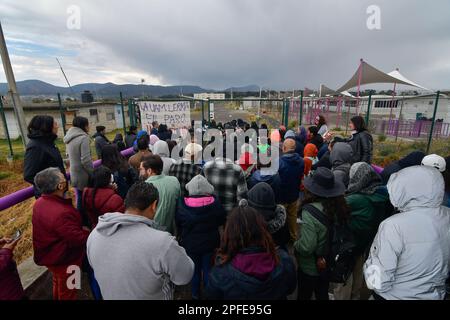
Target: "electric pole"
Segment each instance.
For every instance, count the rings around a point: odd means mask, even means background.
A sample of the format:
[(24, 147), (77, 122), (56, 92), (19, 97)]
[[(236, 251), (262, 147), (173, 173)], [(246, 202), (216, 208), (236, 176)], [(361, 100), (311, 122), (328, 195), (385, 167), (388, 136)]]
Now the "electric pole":
[(24, 112), (22, 106), (19, 95), (17, 89), (16, 83), (7, 48), (6, 43), (1, 24), (0, 21), (0, 54), (4, 69), (8, 85), (9, 90), (8, 92), (10, 96), (14, 109), (19, 128), (23, 143), (25, 149), (28, 142), (27, 129)]

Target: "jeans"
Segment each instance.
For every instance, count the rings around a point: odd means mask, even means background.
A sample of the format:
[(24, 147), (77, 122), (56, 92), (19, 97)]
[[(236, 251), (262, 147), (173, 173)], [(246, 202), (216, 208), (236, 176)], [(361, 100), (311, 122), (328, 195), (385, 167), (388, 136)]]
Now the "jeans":
[(194, 273), (192, 280), (192, 299), (199, 299), (199, 294), (202, 276), (203, 276), (203, 286), (206, 287), (208, 283), (208, 278), (211, 267), (211, 263), (212, 253), (206, 253), (208, 254), (196, 255), (189, 255), (193, 261), (195, 266)]
[(316, 300), (329, 300), (328, 290), (329, 288), (329, 282), (327, 278), (322, 276), (314, 276), (308, 275), (302, 272), (299, 267), (298, 272), (298, 300), (311, 300), (313, 292)]

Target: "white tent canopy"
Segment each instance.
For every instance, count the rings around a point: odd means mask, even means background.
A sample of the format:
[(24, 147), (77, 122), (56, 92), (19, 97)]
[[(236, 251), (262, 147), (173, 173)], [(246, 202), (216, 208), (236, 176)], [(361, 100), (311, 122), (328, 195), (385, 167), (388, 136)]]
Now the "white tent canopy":
[(362, 85), (376, 83), (391, 83), (407, 85), (416, 87), (427, 90), (429, 90), (409, 80), (398, 72), (398, 70), (393, 71), (388, 74), (381, 71), (370, 65), (364, 61), (361, 61), (360, 67), (358, 69), (354, 74), (349, 81), (336, 91), (341, 92)]
[(320, 86), (319, 93), (319, 97), (328, 96), (326, 95), (338, 96), (340, 95), (353, 98), (355, 97), (347, 91), (339, 92), (328, 87), (322, 84)]
[(401, 74), (398, 69), (397, 69), (387, 74), (395, 78), (401, 80), (399, 81), (405, 82), (412, 86), (420, 88), (427, 91), (433, 91), (431, 90), (426, 88), (408, 79)]

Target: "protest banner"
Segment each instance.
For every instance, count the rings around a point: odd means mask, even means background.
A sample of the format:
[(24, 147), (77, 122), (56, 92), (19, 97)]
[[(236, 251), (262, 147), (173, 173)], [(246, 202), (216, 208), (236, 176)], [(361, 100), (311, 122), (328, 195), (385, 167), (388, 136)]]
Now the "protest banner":
[(156, 121), (160, 124), (166, 124), (169, 129), (188, 127), (191, 125), (190, 114), (190, 101), (140, 101), (138, 103), (141, 114), (142, 129), (150, 132), (152, 126), (152, 122)]

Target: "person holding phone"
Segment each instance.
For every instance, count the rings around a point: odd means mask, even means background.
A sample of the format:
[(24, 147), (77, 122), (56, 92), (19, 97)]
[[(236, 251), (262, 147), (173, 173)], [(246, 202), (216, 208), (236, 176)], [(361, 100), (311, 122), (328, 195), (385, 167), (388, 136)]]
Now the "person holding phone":
[(0, 238), (0, 301), (5, 300), (20, 300), (25, 299), (25, 295), (24, 291), (19, 275), (17, 268), (16, 262), (14, 260), (13, 253), (16, 246), (20, 240), (22, 232), (18, 231), (13, 238)]

